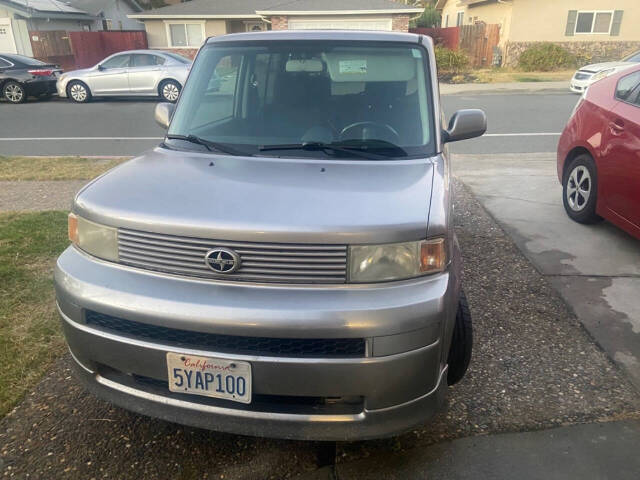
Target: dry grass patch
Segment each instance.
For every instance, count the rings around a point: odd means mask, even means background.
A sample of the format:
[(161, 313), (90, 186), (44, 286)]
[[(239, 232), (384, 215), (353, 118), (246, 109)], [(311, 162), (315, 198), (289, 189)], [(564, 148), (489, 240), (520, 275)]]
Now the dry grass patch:
[(557, 81), (570, 81), (576, 69), (550, 72), (524, 72), (520, 70), (501, 68), (499, 69), (486, 69), (474, 70), (472, 73), (478, 83), (492, 83), (515, 82), (534, 82)]
[(78, 157), (42, 157), (0, 156), (0, 181), (37, 180), (41, 181), (54, 180), (89, 180), (101, 174), (127, 160), (127, 158), (105, 159), (98, 159)]
[(55, 258), (68, 244), (66, 237), (66, 212), (41, 212), (36, 213), (19, 213), (0, 214), (0, 363), (3, 367), (0, 371), (0, 416), (6, 414), (38, 380), (51, 364), (65, 350), (55, 306), (52, 276)]

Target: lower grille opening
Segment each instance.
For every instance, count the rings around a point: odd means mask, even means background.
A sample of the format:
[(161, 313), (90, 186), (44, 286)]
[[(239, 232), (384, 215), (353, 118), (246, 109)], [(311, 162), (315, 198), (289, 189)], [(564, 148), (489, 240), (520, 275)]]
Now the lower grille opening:
[(119, 318), (93, 311), (87, 310), (84, 315), (87, 324), (105, 331), (132, 338), (157, 341), (165, 345), (206, 350), (214, 352), (272, 356), (321, 358), (332, 357), (338, 358), (365, 357), (365, 338), (340, 338), (334, 339), (253, 337), (224, 335), (163, 327)]
[(101, 376), (117, 383), (148, 392), (167, 397), (205, 405), (242, 410), (269, 413), (280, 413), (313, 415), (340, 415), (361, 413), (364, 409), (364, 400), (363, 396), (333, 397), (293, 396), (254, 394), (250, 404), (244, 404), (228, 400), (169, 391), (168, 381), (135, 374), (127, 374), (103, 365), (98, 370)]

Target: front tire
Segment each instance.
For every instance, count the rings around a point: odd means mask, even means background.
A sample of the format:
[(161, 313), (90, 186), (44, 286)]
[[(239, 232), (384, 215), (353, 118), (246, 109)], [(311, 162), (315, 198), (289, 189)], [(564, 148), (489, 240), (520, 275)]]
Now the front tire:
[(7, 81), (2, 88), (2, 96), (9, 102), (15, 104), (24, 103), (27, 98), (26, 90), (20, 83), (13, 81)]
[(181, 85), (177, 82), (173, 80), (167, 80), (160, 83), (159, 89), (160, 97), (164, 100), (171, 103), (175, 103), (178, 99), (181, 91)]
[(578, 223), (589, 224), (598, 222), (603, 219), (596, 214), (597, 196), (597, 187), (598, 183), (596, 166), (591, 156), (587, 154), (581, 154), (574, 158), (566, 169), (563, 180), (563, 203), (565, 210), (570, 218)]
[(448, 357), (448, 362), (447, 385), (453, 385), (459, 382), (464, 376), (470, 363), (472, 351), (473, 337), (472, 319), (471, 314), (464, 291), (461, 290), (460, 295), (451, 344)]
[(67, 95), (73, 102), (80, 103), (88, 103), (91, 99), (91, 93), (87, 85), (80, 81), (71, 81), (67, 87)]

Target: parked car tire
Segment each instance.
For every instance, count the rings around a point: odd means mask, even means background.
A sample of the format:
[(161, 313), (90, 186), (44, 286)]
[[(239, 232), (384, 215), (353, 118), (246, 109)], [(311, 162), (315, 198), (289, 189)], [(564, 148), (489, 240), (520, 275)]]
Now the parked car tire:
[(167, 102), (174, 103), (178, 100), (182, 87), (177, 81), (171, 80), (165, 80), (160, 83), (159, 89), (159, 93), (161, 98)]
[(461, 291), (458, 306), (453, 334), (448, 356), (448, 366), (447, 381), (448, 385), (453, 385), (459, 382), (464, 376), (470, 363), (472, 351), (473, 338), (472, 317), (464, 291)]
[(86, 103), (90, 101), (92, 97), (89, 87), (83, 82), (76, 80), (69, 82), (67, 89), (67, 96), (73, 101), (77, 103)]
[(27, 100), (27, 96), (25, 88), (19, 83), (15, 81), (10, 80), (3, 85), (2, 90), (2, 95), (8, 102), (16, 104), (22, 103)]
[(603, 219), (596, 214), (597, 194), (597, 170), (594, 162), (591, 156), (587, 154), (582, 154), (577, 156), (573, 159), (565, 170), (563, 181), (563, 201), (564, 207), (569, 217), (574, 221), (585, 224), (590, 224), (598, 222)]

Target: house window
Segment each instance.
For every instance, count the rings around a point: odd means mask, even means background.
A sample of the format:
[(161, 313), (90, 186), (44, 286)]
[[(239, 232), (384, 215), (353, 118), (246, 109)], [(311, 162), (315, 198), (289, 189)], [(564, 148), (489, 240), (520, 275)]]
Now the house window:
[(456, 26), (462, 26), (464, 23), (464, 11), (462, 11), (457, 13)]
[(575, 34), (610, 34), (613, 16), (613, 11), (579, 11), (577, 14), (577, 18), (575, 30)]
[(199, 22), (197, 23), (191, 23), (168, 23), (167, 26), (169, 47), (200, 47), (205, 40), (204, 23)]
[(110, 19), (103, 19), (102, 22), (103, 26), (103, 30), (108, 31), (112, 30), (113, 25), (112, 24), (112, 20)]
[(446, 29), (449, 25), (449, 14), (446, 14), (444, 20), (444, 25), (443, 25)]

